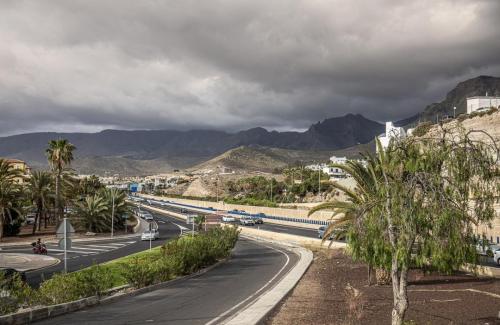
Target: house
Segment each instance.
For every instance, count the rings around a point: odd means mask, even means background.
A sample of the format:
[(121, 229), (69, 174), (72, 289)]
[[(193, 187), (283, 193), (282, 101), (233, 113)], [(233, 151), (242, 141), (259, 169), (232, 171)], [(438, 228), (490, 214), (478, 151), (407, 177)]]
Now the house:
[(393, 122), (386, 122), (386, 128), (385, 133), (379, 136), (378, 137), (379, 140), (383, 149), (386, 150), (389, 145), (391, 141), (392, 140), (403, 139), (406, 137), (406, 133), (403, 127), (397, 127), (393, 125)]
[(496, 96), (489, 96), (485, 95), (487, 96), (480, 96), (468, 97), (467, 100), (467, 114), (471, 114), (473, 112), (482, 109), (495, 107), (493, 108), (499, 108), (500, 106), (500, 97)]
[(19, 170), (22, 176), (14, 178), (14, 181), (19, 184), (21, 184), (25, 182), (26, 177), (29, 177), (31, 174), (31, 168), (24, 161), (17, 159), (4, 158), (0, 158), (0, 159), (4, 159), (10, 166), (11, 169)]

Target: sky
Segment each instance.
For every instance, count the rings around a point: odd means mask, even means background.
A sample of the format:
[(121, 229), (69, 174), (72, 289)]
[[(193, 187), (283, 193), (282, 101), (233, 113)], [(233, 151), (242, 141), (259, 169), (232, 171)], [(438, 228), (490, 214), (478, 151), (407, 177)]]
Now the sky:
[(279, 130), (301, 130), (318, 121), (348, 113), (358, 113), (378, 121), (402, 119), (423, 110), (427, 104), (441, 100), (458, 82), (480, 75), (500, 76), (500, 0), (213, 0), (207, 1), (111, 0), (1, 0), (0, 8), (0, 136), (39, 131), (94, 132), (104, 129), (216, 129), (232, 131), (258, 126)]

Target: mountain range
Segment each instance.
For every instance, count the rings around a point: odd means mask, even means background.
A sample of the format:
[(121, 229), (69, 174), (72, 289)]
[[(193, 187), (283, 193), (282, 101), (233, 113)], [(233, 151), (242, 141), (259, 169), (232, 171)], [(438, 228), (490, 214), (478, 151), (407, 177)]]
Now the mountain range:
[[(312, 125), (305, 132), (286, 132), (270, 131), (259, 127), (234, 133), (214, 130), (196, 130), (186, 131), (164, 130), (139, 130), (135, 131), (115, 130), (106, 130), (96, 133), (58, 133), (48, 132), (23, 134), (5, 137), (0, 137), (0, 157), (10, 157), (24, 160), (34, 168), (45, 168), (47, 163), (44, 153), (49, 140), (61, 138), (67, 139), (76, 146), (74, 167), (80, 174), (105, 174), (140, 175), (167, 172), (173, 169), (182, 169), (200, 165), (223, 154), (230, 149), (250, 147), (257, 156), (268, 155), (261, 161), (278, 161), (282, 163), (292, 157), (300, 157), (296, 160), (307, 161), (325, 158), (327, 152), (348, 148), (373, 141), (374, 137), (384, 132), (384, 125), (358, 114), (348, 114), (341, 117), (330, 118)], [(429, 105), (419, 114), (397, 122), (398, 125), (410, 125), (418, 121), (435, 119), (435, 114), (454, 114), (449, 108), (457, 107), (457, 114), (467, 111), (465, 97), (483, 95), (487, 92), (492, 95), (500, 95), (500, 78), (485, 76), (480, 76), (460, 83), (450, 91), (442, 102)], [(248, 150), (242, 155), (232, 154), (220, 157), (225, 160), (230, 156), (233, 164), (238, 165), (234, 157), (249, 157)], [(261, 148), (273, 148), (281, 150), (268, 151)]]

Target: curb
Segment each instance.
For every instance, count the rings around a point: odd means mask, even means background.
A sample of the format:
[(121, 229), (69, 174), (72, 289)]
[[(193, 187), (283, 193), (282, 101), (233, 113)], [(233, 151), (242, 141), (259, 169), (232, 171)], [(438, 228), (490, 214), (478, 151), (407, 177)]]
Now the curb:
[[(110, 237), (85, 237), (72, 239), (72, 242), (77, 242), (98, 241), (133, 238), (141, 235), (135, 228), (140, 228), (137, 226), (142, 226), (143, 220), (137, 217), (136, 218), (138, 221), (137, 225), (134, 228), (134, 233), (129, 234), (125, 235), (121, 235)], [(23, 246), (31, 246), (32, 241), (26, 242), (1, 243), (0, 244), (0, 252), (2, 247)], [(58, 242), (57, 238), (53, 239), (50, 239), (44, 242), (53, 244)]]
[[(96, 296), (89, 297), (66, 303), (24, 310), (16, 313), (0, 316), (0, 325), (13, 325), (28, 324), (32, 322), (38, 321), (77, 311), (97, 305), (112, 303), (121, 299), (138, 295), (167, 287), (174, 284), (203, 274), (225, 262), (231, 257), (229, 257), (221, 260), (214, 264), (188, 275), (179, 277), (169, 281), (156, 284), (146, 287), (127, 292), (119, 292), (111, 296), (108, 296), (100, 299)], [(125, 285), (109, 289), (108, 292), (114, 292), (131, 287), (127, 285)]]
[(232, 325), (239, 325), (258, 324), (262, 322), (269, 314), (288, 294), (296, 285), (310, 266), (313, 260), (313, 253), (309, 250), (302, 247), (299, 247), (258, 237), (244, 235), (244, 237), (254, 240), (274, 244), (283, 247), (299, 255), (300, 258), (296, 265), (273, 287), (263, 294), (258, 297), (246, 307), (231, 318), (223, 322), (223, 324)]

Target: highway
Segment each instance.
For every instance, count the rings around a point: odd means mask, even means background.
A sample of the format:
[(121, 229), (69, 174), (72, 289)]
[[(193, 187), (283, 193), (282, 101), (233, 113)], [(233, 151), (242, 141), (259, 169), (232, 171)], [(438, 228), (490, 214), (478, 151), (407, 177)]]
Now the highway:
[(230, 259), (211, 270), (203, 274), (174, 283), (168, 287), (132, 297), (128, 297), (113, 303), (102, 305), (42, 321), (36, 324), (58, 325), (63, 324), (144, 324), (148, 323), (161, 324), (218, 324), (235, 315), (242, 309), (250, 304), (260, 295), (275, 285), (298, 261), (298, 256), (281, 248), (252, 241), (243, 238), (238, 241)]
[[(269, 223), (264, 220), (264, 224), (256, 225), (252, 227), (258, 228), (264, 230), (295, 235), (307, 237), (312, 238), (318, 238), (318, 233), (317, 229), (306, 228), (297, 226), (292, 226), (284, 225)], [(152, 206), (168, 211), (185, 214), (191, 214), (190, 209), (178, 206), (171, 204), (167, 205), (163, 205), (153, 204)], [(236, 219), (241, 216), (235, 215)], [(141, 203), (145, 205), (145, 203)]]
[[(140, 234), (134, 237), (109, 239), (110, 240), (100, 240), (81, 242), (74, 242), (68, 254), (67, 265), (69, 273), (92, 265), (94, 263), (102, 263), (148, 249), (149, 249), (149, 241), (140, 241)], [(48, 268), (26, 272), (27, 282), (33, 286), (38, 286), (44, 279), (48, 279), (55, 273), (63, 271), (64, 265), (62, 260), (63, 253), (56, 245), (48, 244), (48, 255), (61, 259), (60, 263)], [(160, 239), (152, 242), (152, 248), (161, 245), (167, 240), (178, 236), (181, 232), (180, 228), (175, 224), (181, 224), (178, 220), (164, 215), (151, 213), (158, 224), (159, 228)], [(31, 246), (15, 246), (3, 248), (1, 252), (18, 253), (31, 253)]]

